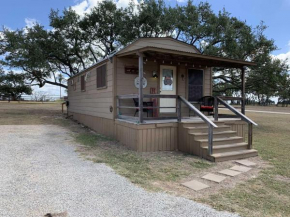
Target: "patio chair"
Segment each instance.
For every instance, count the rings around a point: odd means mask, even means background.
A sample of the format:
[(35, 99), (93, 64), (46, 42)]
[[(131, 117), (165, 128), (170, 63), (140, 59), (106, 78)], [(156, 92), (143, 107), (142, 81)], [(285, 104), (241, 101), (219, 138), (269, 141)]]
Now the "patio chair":
[(208, 114), (209, 116), (211, 112), (212, 114), (214, 110), (214, 97), (210, 96), (205, 96), (199, 99), (200, 107), (200, 111), (203, 112), (208, 112)]
[[(147, 118), (148, 116), (149, 110), (151, 113), (153, 117), (153, 102), (143, 102), (143, 107), (147, 107), (147, 108), (143, 108), (143, 112), (146, 112), (147, 114)], [(134, 116), (136, 116), (137, 112), (139, 112), (139, 107), (138, 109), (139, 105), (139, 99), (137, 98), (133, 98), (133, 99), (136, 109)], [(151, 108), (148, 108), (149, 106)]]

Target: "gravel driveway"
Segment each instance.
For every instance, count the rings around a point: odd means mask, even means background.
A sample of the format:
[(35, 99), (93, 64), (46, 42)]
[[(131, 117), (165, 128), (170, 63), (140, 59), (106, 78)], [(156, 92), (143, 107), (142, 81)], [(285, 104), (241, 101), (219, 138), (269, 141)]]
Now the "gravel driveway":
[(48, 213), (63, 213), (63, 216), (87, 217), (100, 216), (130, 216), (135, 217), (142, 216), (176, 216), (180, 217), (185, 216), (237, 216), (232, 214), (224, 212), (219, 212), (207, 206), (182, 198), (173, 196), (163, 193), (150, 193), (132, 184), (124, 178), (118, 175), (109, 167), (103, 164), (98, 164), (84, 160), (75, 152), (74, 142), (68, 131), (61, 127), (49, 125), (0, 125), (0, 216), (7, 217), (32, 217), (43, 216)]

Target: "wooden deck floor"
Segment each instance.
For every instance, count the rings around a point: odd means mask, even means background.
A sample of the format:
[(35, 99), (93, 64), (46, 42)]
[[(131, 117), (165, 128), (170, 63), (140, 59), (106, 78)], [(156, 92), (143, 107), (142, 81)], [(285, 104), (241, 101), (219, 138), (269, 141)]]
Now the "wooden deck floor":
[[(177, 119), (168, 119), (164, 120), (144, 120), (144, 123), (141, 124), (154, 124), (171, 123), (176, 123), (178, 122)], [(204, 122), (201, 118), (197, 117), (185, 117), (187, 118), (182, 118), (182, 123), (191, 122), (189, 123), (200, 122)], [(131, 119), (128, 115), (128, 118), (124, 119), (116, 119), (116, 120), (128, 123), (137, 124), (139, 124), (138, 119), (137, 119), (133, 117)], [(223, 122), (232, 121), (237, 121), (241, 119), (237, 118), (219, 118), (219, 121), (225, 121)], [(211, 116), (207, 116), (210, 120), (214, 121), (214, 118)]]

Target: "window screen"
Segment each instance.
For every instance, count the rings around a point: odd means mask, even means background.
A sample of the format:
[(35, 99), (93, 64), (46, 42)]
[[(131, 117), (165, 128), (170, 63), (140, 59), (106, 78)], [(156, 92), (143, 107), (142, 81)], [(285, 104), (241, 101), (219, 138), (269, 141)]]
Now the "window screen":
[(97, 88), (107, 87), (106, 86), (106, 65), (107, 64), (103, 65), (97, 68)]
[(190, 69), (188, 71), (188, 101), (192, 102), (194, 101), (198, 101), (203, 95), (203, 72), (202, 70)]
[(85, 91), (85, 75), (84, 75), (82, 76), (81, 77), (81, 91)]

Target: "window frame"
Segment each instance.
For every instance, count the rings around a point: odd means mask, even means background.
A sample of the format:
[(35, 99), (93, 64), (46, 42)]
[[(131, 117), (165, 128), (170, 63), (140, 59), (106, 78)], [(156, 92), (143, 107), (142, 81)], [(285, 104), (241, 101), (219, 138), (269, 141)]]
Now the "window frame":
[(81, 91), (84, 92), (86, 91), (86, 86), (85, 75), (81, 75), (80, 77), (81, 77), (80, 81), (81, 79)]
[[(106, 63), (96, 68), (96, 86), (97, 90), (102, 89), (106, 89), (107, 87), (107, 65)], [(100, 82), (102, 83), (99, 83)]]

